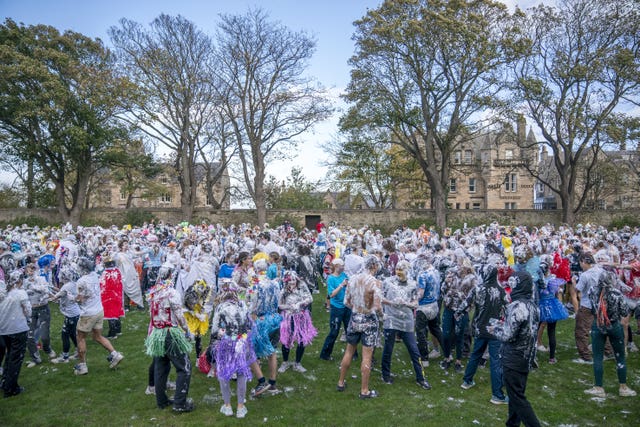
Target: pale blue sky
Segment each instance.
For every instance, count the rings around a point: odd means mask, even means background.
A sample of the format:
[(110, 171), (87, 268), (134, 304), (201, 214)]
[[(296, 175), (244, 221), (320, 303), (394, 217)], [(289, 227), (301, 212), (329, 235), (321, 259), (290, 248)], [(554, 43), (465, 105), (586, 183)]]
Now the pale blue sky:
[[(260, 7), (268, 12), (272, 20), (278, 20), (293, 30), (303, 30), (313, 35), (317, 41), (317, 50), (310, 63), (308, 74), (319, 80), (335, 97), (338, 110), (332, 119), (316, 126), (315, 131), (302, 137), (298, 156), (291, 161), (269, 165), (267, 173), (283, 179), (288, 176), (292, 165), (302, 165), (305, 177), (313, 181), (324, 178), (327, 172), (320, 163), (325, 157), (321, 146), (336, 133), (337, 120), (340, 114), (340, 103), (337, 97), (349, 82), (349, 68), (347, 62), (354, 49), (351, 37), (353, 33), (353, 22), (366, 14), (368, 8), (377, 8), (381, 0), (216, 0), (113, 0), (109, 1), (75, 0), (0, 0), (0, 13), (4, 19), (8, 17), (28, 25), (37, 24), (51, 25), (61, 30), (71, 29), (91, 37), (99, 37), (110, 45), (107, 29), (124, 17), (146, 25), (161, 13), (173, 15), (179, 14), (196, 23), (199, 28), (213, 36), (219, 13), (244, 13), (251, 7)], [(541, 0), (509, 0), (504, 2), (511, 7), (516, 3), (522, 8), (528, 8)]]

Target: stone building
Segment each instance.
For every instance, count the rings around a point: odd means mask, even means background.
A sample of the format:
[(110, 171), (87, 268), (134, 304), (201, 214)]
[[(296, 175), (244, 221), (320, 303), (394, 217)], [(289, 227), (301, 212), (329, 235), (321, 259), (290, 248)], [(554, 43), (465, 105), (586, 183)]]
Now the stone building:
[[(180, 208), (181, 189), (175, 172), (169, 164), (163, 164), (163, 171), (156, 177), (151, 185), (135, 191), (130, 204), (130, 208)], [(122, 184), (114, 179), (106, 171), (101, 179), (98, 188), (90, 200), (90, 208), (125, 208), (129, 196), (122, 188)], [(206, 186), (206, 170), (203, 164), (196, 164), (195, 172), (197, 184), (195, 208), (212, 207), (215, 203), (209, 198)], [(222, 202), (221, 209), (230, 210), (230, 199), (229, 194), (230, 178), (226, 167), (221, 179), (213, 185), (213, 199), (218, 203)], [(219, 164), (214, 164), (213, 168), (220, 167)]]
[[(517, 209), (532, 209), (534, 204), (534, 190), (535, 180), (526, 168), (536, 168), (538, 159), (537, 152), (538, 146), (532, 131), (526, 132), (526, 122), (522, 117), (517, 124), (516, 132), (509, 125), (500, 131), (493, 131), (481, 134), (457, 147), (450, 160), (451, 169), (448, 192), (448, 207), (454, 210)], [(411, 189), (399, 187), (396, 193), (396, 208), (430, 208), (429, 195), (426, 183), (422, 183), (424, 198), (416, 198), (414, 184)]]
[[(592, 171), (592, 181), (583, 206), (586, 209), (598, 210), (609, 209), (631, 209), (640, 207), (640, 195), (638, 191), (640, 187), (640, 151), (623, 149), (600, 152), (598, 161)], [(561, 209), (561, 202), (557, 194), (539, 180), (535, 188), (535, 194), (534, 209)], [(553, 157), (544, 146), (541, 152), (538, 166), (541, 179), (557, 188), (559, 181), (558, 173), (553, 163)], [(579, 173), (576, 185), (576, 197), (580, 197), (583, 193), (585, 178)], [(588, 156), (584, 159), (584, 163), (591, 163)]]
[(526, 135), (526, 123), (523, 118), (518, 121), (515, 134), (509, 126), (500, 132), (491, 132), (481, 135), (467, 143), (462, 143), (454, 153), (452, 160), (452, 171), (449, 186), (448, 202), (451, 209), (533, 209), (534, 189), (535, 180), (526, 168), (536, 168), (538, 146), (532, 131)]

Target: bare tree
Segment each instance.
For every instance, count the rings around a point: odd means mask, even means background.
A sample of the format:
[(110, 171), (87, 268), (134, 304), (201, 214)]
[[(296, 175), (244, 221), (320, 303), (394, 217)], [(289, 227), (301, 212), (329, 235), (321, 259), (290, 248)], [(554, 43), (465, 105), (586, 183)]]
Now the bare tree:
[(266, 210), (264, 186), (266, 165), (272, 160), (289, 157), (300, 135), (307, 131), (316, 123), (328, 117), (331, 111), (321, 88), (303, 74), (314, 51), (315, 41), (304, 33), (292, 31), (279, 23), (270, 21), (266, 13), (258, 8), (243, 15), (222, 15), (217, 36), (217, 68), (222, 100), (232, 127), (247, 190), (256, 207), (259, 225), (266, 222)]
[(150, 29), (144, 29), (140, 24), (123, 18), (118, 27), (111, 27), (109, 31), (126, 74), (139, 90), (138, 97), (130, 106), (129, 114), (123, 118), (139, 126), (143, 132), (175, 153), (175, 168), (181, 189), (181, 207), (185, 220), (191, 220), (196, 199), (197, 179), (195, 172), (196, 158), (205, 148), (207, 141), (204, 137), (207, 128), (213, 119), (214, 107), (218, 101), (213, 86), (213, 47), (211, 39), (191, 22), (180, 16), (174, 17), (162, 14), (151, 23)]
[(514, 63), (514, 100), (525, 114), (532, 118), (542, 133), (542, 143), (550, 148), (558, 180), (545, 179), (541, 171), (530, 170), (533, 174), (559, 196), (562, 206), (564, 222), (572, 224), (576, 214), (582, 207), (599, 176), (595, 172), (602, 150), (612, 139), (607, 136), (607, 124), (618, 109), (626, 104), (637, 104), (640, 93), (640, 12), (637, 2), (622, 0), (567, 0), (561, 2), (559, 8), (535, 7), (520, 25), (529, 31), (531, 47), (525, 58)]
[(214, 189), (216, 184), (222, 182), (230, 164), (237, 154), (238, 146), (235, 140), (233, 130), (223, 108), (217, 108), (214, 117), (207, 131), (204, 144), (198, 144), (199, 157), (204, 168), (205, 178), (205, 185), (207, 193), (207, 198), (210, 202), (213, 209), (221, 209), (227, 199), (231, 198), (231, 190), (230, 186), (224, 187), (219, 201), (216, 197)]

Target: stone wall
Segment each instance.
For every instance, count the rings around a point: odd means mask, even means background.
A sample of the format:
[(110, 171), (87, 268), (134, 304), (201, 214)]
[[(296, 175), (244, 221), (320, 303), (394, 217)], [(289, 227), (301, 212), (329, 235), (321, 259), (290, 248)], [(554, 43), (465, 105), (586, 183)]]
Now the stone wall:
[[(277, 225), (286, 219), (299, 226), (304, 226), (306, 219), (320, 217), (325, 224), (334, 223), (358, 227), (365, 225), (389, 230), (405, 223), (414, 226), (424, 223), (430, 225), (436, 223), (432, 210), (394, 209), (333, 210), (328, 209), (307, 211), (293, 210), (269, 210), (267, 217), (270, 225)], [(495, 221), (507, 225), (526, 225), (535, 226), (547, 223), (557, 224), (561, 223), (561, 211), (557, 210), (450, 210), (448, 216), (449, 226), (460, 227), (466, 222), (470, 227)], [(248, 209), (222, 211), (200, 208), (195, 210), (192, 222), (198, 223), (204, 220), (210, 223), (220, 223), (225, 225), (244, 223), (255, 223), (257, 218), (256, 211)], [(0, 223), (13, 223), (24, 222), (25, 218), (37, 218), (51, 224), (59, 224), (59, 216), (56, 209), (0, 209)], [(588, 222), (608, 226), (615, 220), (626, 218), (637, 219), (637, 212), (633, 210), (600, 210), (580, 212), (576, 221), (583, 224)], [(119, 225), (124, 224), (126, 211), (119, 209), (96, 208), (85, 211), (82, 217), (82, 224)], [(178, 208), (157, 208), (148, 211), (159, 220), (170, 223), (180, 223), (183, 219)]]

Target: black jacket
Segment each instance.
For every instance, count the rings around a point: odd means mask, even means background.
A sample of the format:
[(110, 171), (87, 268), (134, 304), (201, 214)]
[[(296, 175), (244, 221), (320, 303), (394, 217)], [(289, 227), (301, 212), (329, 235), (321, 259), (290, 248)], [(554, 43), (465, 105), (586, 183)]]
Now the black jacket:
[(533, 301), (533, 281), (531, 275), (523, 269), (513, 274), (515, 286), (512, 290), (511, 295), (512, 302), (507, 306), (505, 322), (496, 323), (493, 329), (494, 336), (503, 342), (500, 353), (502, 366), (520, 372), (527, 372), (531, 370), (535, 359), (537, 334), (539, 319), (539, 313), (537, 305)]
[(486, 329), (491, 319), (500, 319), (504, 315), (504, 311), (508, 301), (507, 294), (497, 281), (497, 268), (492, 265), (488, 264), (481, 267), (480, 275), (483, 282), (474, 287), (469, 294), (456, 311), (456, 315), (460, 317), (471, 304), (475, 303), (475, 314), (472, 323), (472, 330), (475, 338), (494, 339), (495, 337), (489, 333)]

